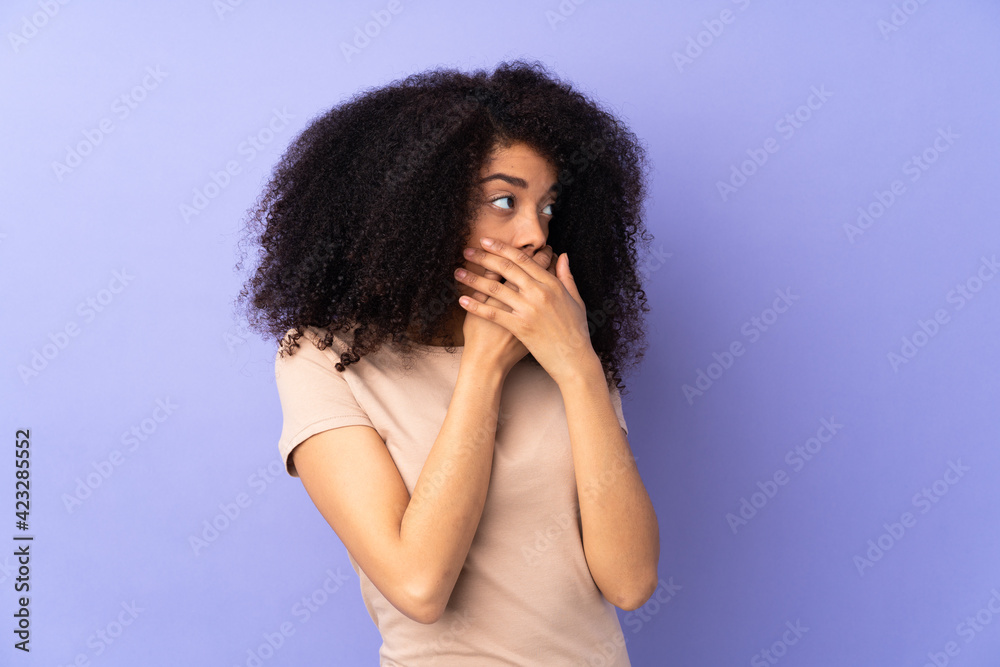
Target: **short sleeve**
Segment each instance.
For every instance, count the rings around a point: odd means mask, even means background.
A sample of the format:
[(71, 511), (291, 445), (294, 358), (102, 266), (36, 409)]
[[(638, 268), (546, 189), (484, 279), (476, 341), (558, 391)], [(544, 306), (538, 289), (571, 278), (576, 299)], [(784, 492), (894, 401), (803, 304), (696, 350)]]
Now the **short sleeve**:
[(346, 379), (335, 367), (336, 359), (334, 348), (318, 349), (314, 338), (308, 332), (297, 340), (298, 346), (282, 357), (280, 350), (275, 357), (275, 376), (283, 417), (282, 431), (279, 440), (279, 450), (289, 475), (299, 477), (290, 456), (296, 446), (311, 436), (326, 430), (352, 425), (364, 425), (374, 427), (368, 416), (358, 403)]
[(612, 385), (610, 392), (613, 405), (621, 427), (625, 430), (626, 436), (628, 433), (628, 428), (624, 417), (620, 392), (617, 386)]

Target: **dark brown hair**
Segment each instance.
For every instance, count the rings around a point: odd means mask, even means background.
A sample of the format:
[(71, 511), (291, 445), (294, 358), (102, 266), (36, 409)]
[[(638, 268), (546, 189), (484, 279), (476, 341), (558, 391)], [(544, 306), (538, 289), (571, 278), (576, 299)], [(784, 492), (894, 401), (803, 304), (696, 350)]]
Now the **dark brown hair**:
[[(477, 200), (475, 180), (494, 147), (523, 141), (557, 166), (559, 190), (548, 241), (557, 254), (568, 251), (576, 284), (587, 307), (592, 343), (610, 381), (621, 386), (621, 368), (638, 362), (645, 350), (643, 316), (649, 310), (639, 276), (637, 244), (651, 241), (642, 222), (646, 169), (644, 149), (628, 128), (606, 110), (548, 72), (543, 65), (519, 60), (498, 65), (493, 72), (438, 69), (415, 74), (384, 87), (366, 90), (311, 120), (282, 156), (257, 203), (248, 213), (244, 239), (254, 247), (259, 261), (237, 298), (251, 329), (279, 341), (282, 354), (291, 352), (306, 326), (326, 330), (320, 347), (332, 345), (333, 332), (354, 330), (349, 352), (341, 355), (340, 371), (390, 339), (408, 353), (405, 333), (413, 326), (424, 340), (441, 333), (447, 315), (459, 306), (453, 270), (461, 265)], [(242, 269), (245, 251), (236, 267)]]

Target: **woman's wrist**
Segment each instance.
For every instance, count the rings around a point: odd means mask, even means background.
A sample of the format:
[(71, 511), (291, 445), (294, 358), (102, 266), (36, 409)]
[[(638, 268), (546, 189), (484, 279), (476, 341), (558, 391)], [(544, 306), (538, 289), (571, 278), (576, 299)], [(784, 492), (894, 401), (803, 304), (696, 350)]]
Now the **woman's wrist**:
[(460, 362), (459, 377), (465, 377), (473, 380), (478, 384), (496, 383), (498, 387), (502, 386), (510, 369), (503, 366), (498, 355), (494, 355), (487, 352), (472, 352), (466, 347)]

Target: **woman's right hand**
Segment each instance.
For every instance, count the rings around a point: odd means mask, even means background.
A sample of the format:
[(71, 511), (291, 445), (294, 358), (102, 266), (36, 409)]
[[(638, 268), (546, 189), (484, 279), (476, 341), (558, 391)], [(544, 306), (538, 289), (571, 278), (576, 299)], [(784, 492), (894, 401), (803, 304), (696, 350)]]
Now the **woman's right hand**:
[[(463, 324), (464, 347), (463, 354), (475, 358), (494, 359), (506, 376), (512, 367), (528, 354), (527, 348), (512, 334), (506, 329), (498, 324), (467, 312)], [(547, 245), (532, 257), (535, 262), (555, 275), (554, 252), (551, 246)], [(468, 271), (491, 280), (503, 280), (498, 274), (466, 260), (463, 267)], [(495, 307), (510, 311), (509, 307), (493, 297), (477, 291), (473, 291), (471, 298)], [(460, 287), (470, 288), (459, 283)]]

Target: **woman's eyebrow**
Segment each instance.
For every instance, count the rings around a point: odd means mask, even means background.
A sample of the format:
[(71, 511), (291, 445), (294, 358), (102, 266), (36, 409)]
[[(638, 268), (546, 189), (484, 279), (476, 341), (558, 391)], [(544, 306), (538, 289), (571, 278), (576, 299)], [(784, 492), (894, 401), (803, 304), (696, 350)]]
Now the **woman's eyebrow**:
[[(477, 181), (478, 185), (490, 180), (501, 180), (520, 188), (525, 189), (529, 186), (524, 179), (502, 173), (494, 173)], [(558, 183), (553, 183), (547, 192), (558, 191)]]

